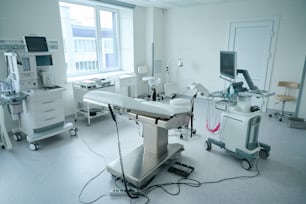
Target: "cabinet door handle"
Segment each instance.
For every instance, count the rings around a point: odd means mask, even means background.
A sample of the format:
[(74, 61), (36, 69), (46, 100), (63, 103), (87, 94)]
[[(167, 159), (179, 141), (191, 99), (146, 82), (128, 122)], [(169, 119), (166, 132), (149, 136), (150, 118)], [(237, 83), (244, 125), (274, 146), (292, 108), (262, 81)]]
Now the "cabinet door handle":
[(47, 121), (55, 119), (57, 117), (53, 117), (45, 119), (45, 121)]
[(47, 104), (55, 102), (53, 101), (47, 101), (45, 102), (41, 103), (43, 104)]
[(55, 110), (56, 109), (49, 109), (47, 110), (43, 111), (45, 112), (51, 112)]

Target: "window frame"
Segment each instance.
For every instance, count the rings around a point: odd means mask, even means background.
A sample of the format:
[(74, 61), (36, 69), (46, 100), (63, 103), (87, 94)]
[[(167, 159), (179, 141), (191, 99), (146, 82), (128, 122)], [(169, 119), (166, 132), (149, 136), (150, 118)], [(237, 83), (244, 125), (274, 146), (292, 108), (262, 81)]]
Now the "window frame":
[[(67, 79), (77, 77), (84, 77), (92, 75), (108, 73), (122, 71), (121, 64), (120, 36), (120, 10), (110, 7), (105, 6), (105, 5), (98, 2), (82, 1), (59, 0), (59, 10), (61, 9), (60, 3), (62, 2), (76, 5), (92, 7), (94, 9), (95, 21), (95, 29), (96, 35), (95, 42), (96, 48), (95, 53), (97, 58), (97, 62), (98, 70), (96, 71), (88, 70), (85, 72), (79, 72), (75, 71), (74, 73), (68, 73), (68, 67), (67, 68)], [(107, 68), (105, 65), (105, 58), (103, 55), (103, 44), (102, 33), (100, 17), (100, 11), (112, 12), (112, 28), (114, 31), (112, 36), (113, 40), (113, 49), (115, 52), (117, 60), (117, 67)], [(75, 53), (75, 45), (73, 41), (72, 53)], [(66, 57), (67, 49), (70, 50), (64, 47), (64, 52)], [(62, 27), (62, 21), (61, 10), (60, 13), (61, 25)], [(76, 71), (77, 66), (75, 62), (74, 67)], [(71, 40), (79, 39), (79, 37)], [(62, 38), (64, 36), (62, 31)], [(104, 39), (109, 39), (108, 37)], [(64, 37), (63, 41), (65, 41)], [(66, 60), (65, 58), (65, 62), (67, 62)], [(69, 66), (68, 62), (67, 66)]]

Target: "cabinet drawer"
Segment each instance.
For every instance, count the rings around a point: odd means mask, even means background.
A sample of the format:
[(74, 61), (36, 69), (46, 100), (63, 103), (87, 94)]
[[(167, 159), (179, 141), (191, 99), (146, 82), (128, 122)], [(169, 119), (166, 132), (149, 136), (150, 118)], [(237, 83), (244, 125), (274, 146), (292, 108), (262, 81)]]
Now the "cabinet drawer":
[(62, 92), (40, 92), (40, 93), (33, 95), (32, 94), (29, 98), (29, 100), (32, 104), (32, 102), (40, 102), (45, 100), (49, 100), (62, 98)]
[(63, 110), (61, 110), (57, 108), (58, 109), (47, 109), (44, 111), (34, 112), (33, 110), (30, 114), (31, 118), (34, 120), (44, 120), (51, 117), (62, 117), (62, 118), (64, 117), (64, 113)]
[(48, 126), (64, 121), (64, 116), (56, 115), (48, 115), (50, 116), (39, 119), (34, 119), (33, 117), (32, 124), (33, 129), (37, 129)]
[(54, 99), (55, 98), (51, 99), (34, 102), (29, 103), (28, 106), (29, 112), (40, 112), (51, 111), (53, 109), (59, 109), (63, 110), (63, 105), (62, 100)]

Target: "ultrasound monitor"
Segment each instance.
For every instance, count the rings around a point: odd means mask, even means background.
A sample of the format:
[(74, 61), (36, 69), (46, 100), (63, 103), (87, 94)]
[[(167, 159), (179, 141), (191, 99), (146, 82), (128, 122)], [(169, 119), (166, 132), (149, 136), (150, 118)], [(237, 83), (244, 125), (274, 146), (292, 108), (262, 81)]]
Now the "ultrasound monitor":
[(25, 36), (24, 38), (25, 40), (27, 52), (48, 52), (48, 47), (46, 37), (38, 36)]
[(235, 51), (220, 51), (220, 76), (221, 78), (231, 82), (233, 82), (236, 80), (237, 68), (237, 55)]

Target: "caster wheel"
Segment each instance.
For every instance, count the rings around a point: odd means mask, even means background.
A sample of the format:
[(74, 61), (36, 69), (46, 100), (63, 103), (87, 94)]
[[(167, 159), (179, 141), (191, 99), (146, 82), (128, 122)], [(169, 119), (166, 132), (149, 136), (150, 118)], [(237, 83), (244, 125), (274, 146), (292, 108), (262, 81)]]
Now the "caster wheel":
[(14, 134), (13, 137), (15, 141), (21, 141), (21, 136), (17, 134)]
[(70, 128), (69, 132), (71, 136), (76, 136), (77, 134), (77, 129), (75, 128), (71, 129)]
[(259, 151), (259, 157), (262, 159), (267, 159), (269, 157), (269, 153), (265, 150), (263, 149)]
[(0, 147), (3, 149), (5, 149), (5, 146), (3, 145)]
[(30, 150), (35, 151), (38, 149), (38, 145), (33, 143), (32, 142), (29, 146)]
[(267, 115), (270, 117), (272, 117), (272, 114)]
[(183, 135), (181, 133), (180, 138), (181, 139), (183, 139)]
[(192, 130), (192, 134), (195, 135), (196, 134), (196, 130)]
[(205, 142), (206, 146), (206, 150), (209, 151), (213, 148), (212, 147), (211, 143), (210, 143), (207, 141)]
[(77, 119), (74, 119), (74, 122), (77, 122)]
[(249, 170), (253, 167), (252, 166), (251, 162), (247, 161), (249, 160), (243, 159), (241, 163), (242, 167), (247, 170)]
[(282, 118), (279, 118), (280, 123), (282, 120)]

